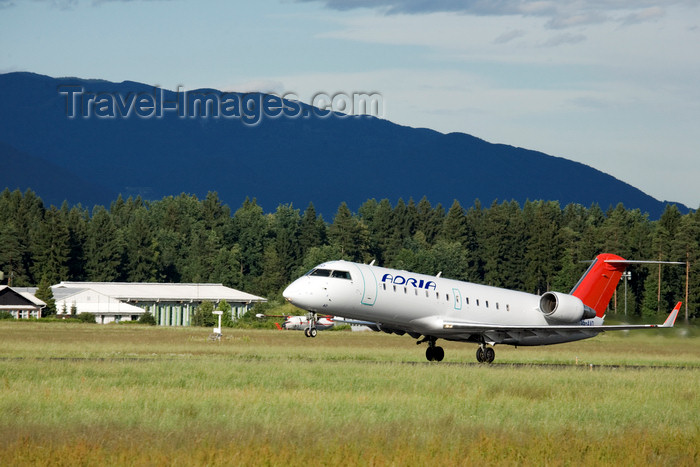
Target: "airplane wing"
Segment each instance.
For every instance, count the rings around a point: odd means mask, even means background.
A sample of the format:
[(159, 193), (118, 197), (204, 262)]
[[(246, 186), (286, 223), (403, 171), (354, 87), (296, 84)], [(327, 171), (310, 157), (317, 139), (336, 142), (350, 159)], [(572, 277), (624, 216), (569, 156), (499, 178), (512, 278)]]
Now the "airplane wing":
[(517, 341), (520, 345), (539, 345), (543, 343), (558, 343), (560, 338), (569, 338), (575, 335), (579, 335), (583, 338), (592, 336), (601, 332), (610, 331), (638, 329), (667, 328), (673, 327), (682, 303), (678, 302), (663, 324), (627, 325), (540, 325), (536, 326), (520, 325), (499, 325), (474, 323), (455, 321), (444, 321), (442, 328), (448, 334), (475, 334), (484, 336), (488, 341), (496, 343), (513, 343)]

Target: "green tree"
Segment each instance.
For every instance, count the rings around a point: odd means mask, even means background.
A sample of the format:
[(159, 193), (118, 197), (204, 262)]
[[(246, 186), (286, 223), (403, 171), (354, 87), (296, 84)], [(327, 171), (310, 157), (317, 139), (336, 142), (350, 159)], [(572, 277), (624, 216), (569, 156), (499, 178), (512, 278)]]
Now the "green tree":
[(557, 202), (527, 201), (523, 209), (523, 220), (525, 224), (527, 237), (525, 247), (525, 271), (524, 286), (526, 291), (533, 293), (543, 293), (551, 289), (556, 272), (561, 265), (560, 259), (561, 255), (559, 240), (561, 210)]
[(435, 240), (440, 234), (442, 230), (445, 215), (444, 208), (439, 204), (434, 208), (432, 208), (430, 203), (426, 197), (424, 196), (419, 202), (417, 206), (417, 221), (416, 230), (423, 233), (425, 240), (429, 245), (433, 244)]
[(455, 199), (444, 220), (442, 228), (442, 238), (449, 242), (465, 243), (467, 239), (467, 224), (464, 210), (458, 201)]
[(235, 244), (232, 248), (223, 247), (219, 250), (214, 261), (211, 278), (212, 281), (220, 283), (229, 287), (240, 289), (244, 288), (244, 279), (241, 270), (241, 253), (239, 244)]
[(223, 300), (218, 303), (217, 310), (222, 311), (222, 327), (233, 327), (235, 323), (231, 313), (231, 307), (226, 300)]
[(273, 217), (272, 228), (272, 234), (274, 238), (273, 245), (280, 269), (281, 279), (284, 283), (288, 282), (291, 276), (291, 272), (299, 266), (301, 259), (301, 248), (300, 243), (301, 229), (300, 225), (301, 221), (299, 210), (293, 208), (291, 204), (289, 205), (279, 205)]
[(310, 248), (320, 246), (326, 243), (327, 238), (325, 223), (321, 217), (317, 215), (313, 203), (309, 203), (300, 221), (299, 230), (299, 238), (300, 258), (303, 258), (306, 253)]
[(153, 325), (153, 326), (157, 324), (153, 314), (148, 311), (146, 311), (139, 317), (138, 321), (140, 324)]
[(187, 282), (206, 282), (211, 281), (214, 274), (214, 270), (221, 246), (221, 240), (215, 231), (204, 228), (203, 223), (197, 222), (190, 234), (190, 242), (185, 254), (186, 256), (182, 266), (182, 279)]
[(259, 277), (262, 273), (264, 250), (266, 239), (268, 236), (268, 224), (263, 213), (262, 207), (258, 206), (255, 199), (251, 200), (247, 197), (242, 206), (238, 209), (234, 215), (234, 230), (236, 241), (240, 247), (241, 254), (240, 271), (243, 277)]
[(133, 211), (131, 220), (125, 228), (125, 248), (127, 261), (126, 270), (126, 277), (128, 281), (137, 282), (148, 282), (155, 281), (157, 270), (156, 266), (157, 256), (156, 245), (152, 227), (149, 222), (148, 211), (143, 206)]
[(338, 209), (333, 222), (329, 229), (329, 239), (331, 244), (335, 245), (340, 249), (341, 255), (347, 255), (355, 261), (364, 261), (369, 255), (369, 233), (367, 227), (355, 217), (351, 213), (345, 202), (343, 202)]
[(89, 213), (79, 205), (73, 207), (69, 209), (67, 202), (63, 202), (61, 209), (62, 216), (66, 219), (69, 234), (68, 277), (69, 280), (85, 280), (85, 264), (86, 260), (84, 251), (86, 242), (89, 218)]
[(253, 288), (253, 293), (261, 295), (269, 295), (283, 288), (289, 281), (286, 277), (284, 270), (284, 265), (277, 252), (274, 245), (268, 245), (265, 249), (262, 268), (262, 273), (257, 279)]
[(51, 288), (51, 284), (46, 276), (44, 276), (38, 285), (37, 289), (35, 293), (35, 297), (41, 300), (46, 303), (46, 307), (42, 311), (42, 316), (48, 316), (55, 315), (57, 312), (55, 300)]
[(485, 212), (479, 235), (479, 242), (482, 246), (484, 277), (485, 283), (493, 286), (524, 290), (524, 277), (522, 272), (525, 268), (525, 260), (524, 255), (526, 239), (525, 234), (525, 225), (523, 221), (522, 212), (517, 202), (504, 202), (499, 205), (495, 200), (490, 209)]
[(87, 323), (93, 324), (96, 323), (96, 315), (92, 313), (86, 312), (82, 312), (77, 314), (77, 319), (82, 322)]
[(192, 323), (196, 326), (211, 327), (215, 326), (217, 323), (217, 317), (213, 314), (214, 306), (212, 302), (204, 300), (196, 309), (194, 314)]
[(22, 259), (23, 255), (21, 242), (18, 236), (18, 232), (13, 221), (8, 221), (0, 224), (0, 245), (3, 245), (0, 249), (0, 271), (4, 271), (6, 284), (9, 282), (11, 276), (13, 279), (13, 285), (19, 285), (26, 281), (27, 276)]
[[(677, 261), (682, 261), (687, 263), (682, 269), (684, 278), (678, 286), (682, 286), (683, 298), (672, 298), (672, 300), (681, 300), (685, 301), (685, 289), (687, 286), (688, 292), (688, 299), (684, 304), (688, 311), (688, 318), (700, 318), (700, 210), (694, 213), (686, 214), (681, 218), (672, 246), (672, 257)], [(687, 275), (688, 285), (685, 284)]]
[(33, 255), (32, 273), (34, 277), (46, 278), (51, 284), (67, 278), (69, 269), (68, 264), (70, 249), (70, 236), (68, 228), (63, 219), (60, 212), (52, 205), (49, 210), (45, 211), (43, 221), (33, 231), (32, 237)]
[(397, 251), (391, 251), (390, 248), (392, 233), (392, 221), (393, 209), (388, 199), (382, 199), (378, 204), (375, 199), (370, 199), (360, 207), (360, 213), (362, 221), (367, 227), (369, 240), (368, 253), (379, 264), (392, 265), (392, 255), (396, 255)]
[(88, 226), (88, 235), (86, 243), (86, 255), (87, 259), (86, 266), (87, 277), (93, 281), (114, 281), (120, 277), (120, 268), (122, 264), (122, 257), (123, 247), (121, 237), (108, 212), (102, 206), (97, 206), (93, 211), (92, 218)]

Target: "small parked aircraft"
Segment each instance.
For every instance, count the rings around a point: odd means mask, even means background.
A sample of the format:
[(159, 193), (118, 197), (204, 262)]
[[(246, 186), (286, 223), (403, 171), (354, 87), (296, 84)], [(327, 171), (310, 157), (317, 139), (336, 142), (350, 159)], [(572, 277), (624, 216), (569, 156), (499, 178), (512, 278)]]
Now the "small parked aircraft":
[(287, 287), (283, 293), (284, 298), (297, 307), (308, 311), (306, 335), (314, 338), (316, 334), (317, 312), (362, 321), (374, 330), (405, 335), (418, 339), (417, 344), (427, 342), (426, 357), (428, 361), (441, 361), (444, 357), (444, 349), (436, 345), (438, 339), (471, 342), (479, 345), (476, 355), (477, 361), (491, 363), (495, 357), (494, 345), (535, 346), (569, 342), (593, 337), (603, 331), (673, 327), (681, 305), (677, 304), (663, 324), (603, 326), (603, 322), (608, 304), (627, 265), (633, 263), (613, 254), (600, 254), (594, 261), (569, 294), (551, 291), (538, 295), (444, 278), (375, 266), (344, 261), (330, 261), (319, 265)]
[[(283, 324), (275, 323), (279, 329), (290, 330), (304, 330), (308, 338), (309, 335), (309, 330), (311, 329), (310, 322), (314, 320), (314, 318), (309, 318), (308, 316), (286, 315), (274, 315), (256, 314), (256, 317), (260, 319), (269, 318), (284, 318)], [(332, 319), (332, 316), (328, 315), (328, 316), (315, 317), (314, 326), (313, 327), (318, 330), (325, 330), (334, 326), (335, 324)]]
[(343, 325), (341, 324), (372, 326), (375, 323), (353, 320), (348, 320), (341, 318), (337, 318), (331, 315), (317, 316), (313, 317), (298, 315), (276, 315), (256, 314), (256, 318), (262, 319), (267, 318), (285, 318), (283, 324), (275, 323), (278, 329), (283, 330), (304, 330), (306, 337), (315, 337), (318, 331), (329, 329), (336, 325)]

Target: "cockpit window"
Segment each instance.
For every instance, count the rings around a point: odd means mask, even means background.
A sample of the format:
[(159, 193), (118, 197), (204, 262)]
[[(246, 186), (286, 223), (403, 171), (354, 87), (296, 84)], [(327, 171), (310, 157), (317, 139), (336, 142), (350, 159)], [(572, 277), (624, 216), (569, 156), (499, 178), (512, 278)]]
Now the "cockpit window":
[(325, 269), (321, 268), (317, 268), (307, 273), (308, 276), (329, 277), (336, 278), (340, 278), (349, 280), (353, 279), (348, 271)]
[(313, 270), (310, 274), (310, 276), (314, 276), (329, 277), (331, 274), (331, 270), (327, 269), (319, 269), (321, 268)]
[(337, 278), (341, 278), (351, 280), (351, 276), (349, 272), (347, 271), (342, 271), (336, 270), (332, 272), (332, 277)]

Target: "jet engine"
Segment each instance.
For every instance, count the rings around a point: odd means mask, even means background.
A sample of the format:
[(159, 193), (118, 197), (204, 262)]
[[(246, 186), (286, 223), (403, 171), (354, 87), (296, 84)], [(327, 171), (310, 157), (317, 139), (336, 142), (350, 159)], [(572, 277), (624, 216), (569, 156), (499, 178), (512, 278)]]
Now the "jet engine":
[(541, 311), (545, 316), (547, 320), (569, 323), (574, 323), (584, 319), (590, 319), (596, 316), (595, 310), (583, 304), (581, 300), (574, 296), (557, 292), (547, 292), (541, 296), (539, 306)]

